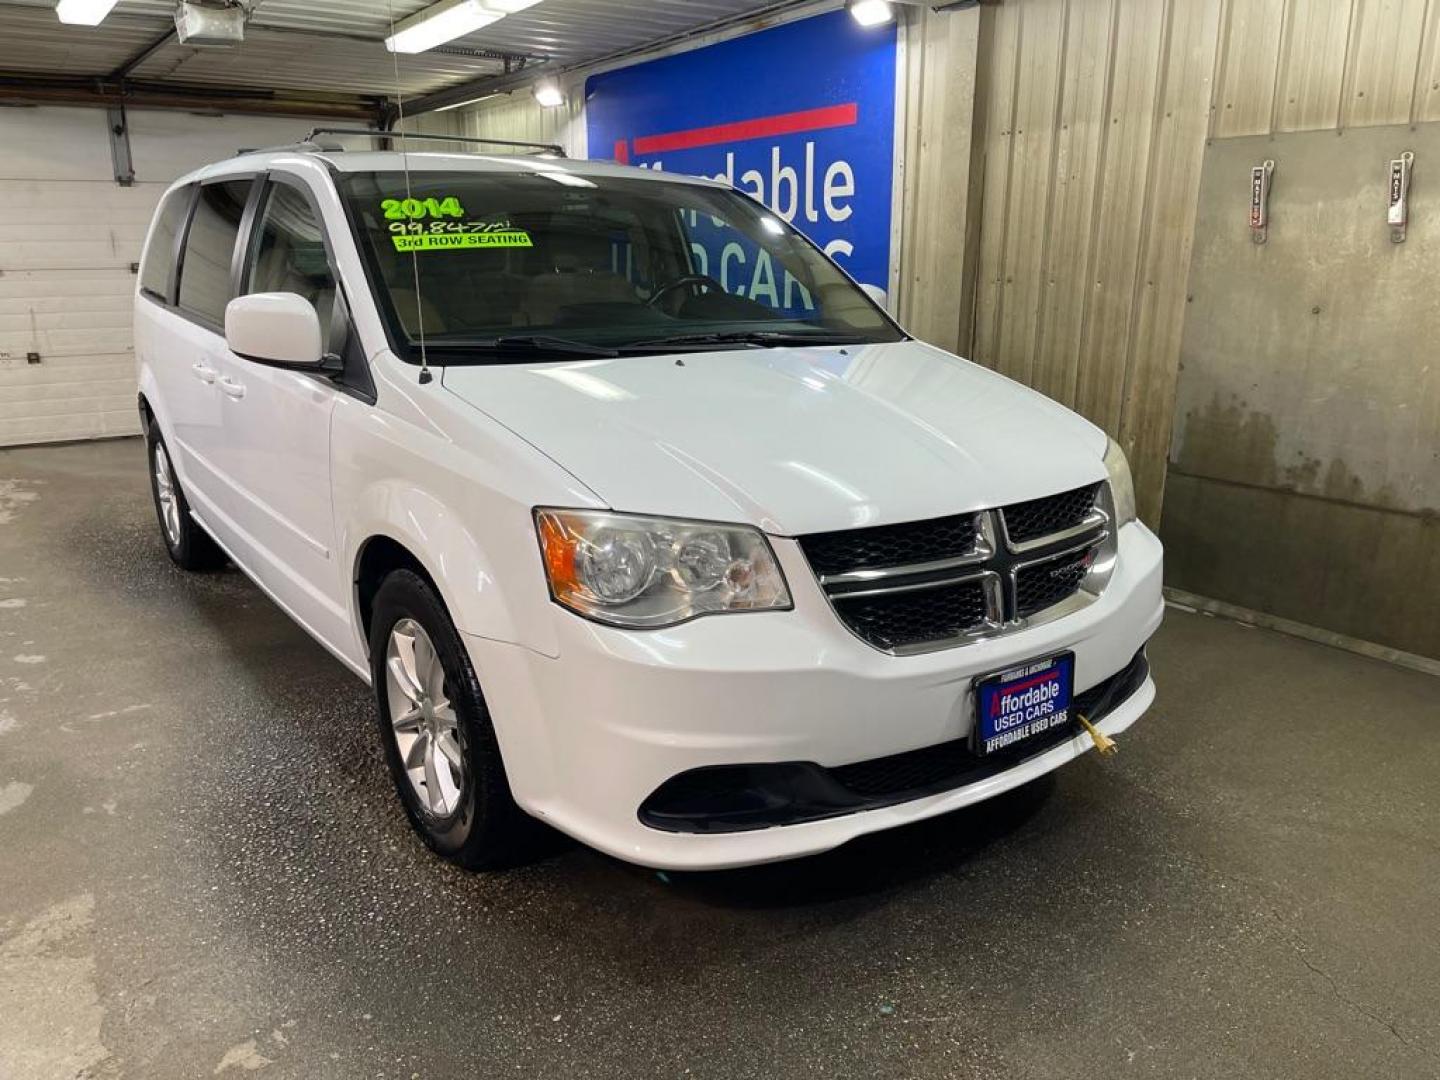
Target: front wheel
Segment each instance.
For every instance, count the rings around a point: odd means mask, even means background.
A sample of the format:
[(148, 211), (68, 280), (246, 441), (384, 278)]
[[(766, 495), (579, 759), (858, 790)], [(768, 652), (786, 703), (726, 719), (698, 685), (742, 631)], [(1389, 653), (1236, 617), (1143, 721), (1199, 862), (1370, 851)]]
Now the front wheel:
[(424, 577), (406, 569), (388, 575), (376, 595), (370, 634), (371, 665), (383, 744), (391, 774), (410, 822), (428, 846), (442, 856), (473, 870), (511, 865), (527, 856), (539, 825), (513, 802), (494, 729), (467, 652), (435, 589)]
[(210, 536), (191, 517), (189, 505), (176, 476), (168, 450), (156, 424), (152, 421), (148, 426), (146, 437), (152, 495), (163, 540), (172, 561), (185, 570), (200, 571), (216, 569), (226, 565), (226, 556)]

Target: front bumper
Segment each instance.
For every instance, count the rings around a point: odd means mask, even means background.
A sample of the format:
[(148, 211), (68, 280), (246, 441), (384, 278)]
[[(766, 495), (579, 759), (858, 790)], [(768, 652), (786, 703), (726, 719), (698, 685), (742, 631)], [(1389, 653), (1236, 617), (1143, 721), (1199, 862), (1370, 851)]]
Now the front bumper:
[[(725, 832), (666, 832), (641, 822), (640, 807), (667, 780), (697, 768), (802, 761), (829, 769), (954, 742), (969, 734), (972, 714), (971, 683), (975, 677), (1064, 650), (1075, 652), (1077, 695), (1126, 669), (1158, 626), (1162, 616), (1160, 543), (1141, 523), (1121, 529), (1115, 573), (1104, 593), (1089, 606), (1056, 622), (934, 653), (905, 657), (885, 655), (854, 638), (836, 618), (793, 541), (773, 542), (796, 602), (794, 611), (707, 617), (668, 630), (632, 633), (590, 623), (554, 607), (560, 655), (554, 660), (520, 646), (466, 638), (495, 722), (515, 798), (528, 811), (590, 845), (637, 864), (676, 869), (726, 868), (826, 851), (860, 835), (943, 813), (986, 799), (1059, 767), (1091, 747), (1088, 735), (1073, 736), (1006, 769), (934, 794), (793, 824)], [(1097, 725), (1108, 735), (1128, 729), (1152, 702), (1155, 688), (1148, 676)]]

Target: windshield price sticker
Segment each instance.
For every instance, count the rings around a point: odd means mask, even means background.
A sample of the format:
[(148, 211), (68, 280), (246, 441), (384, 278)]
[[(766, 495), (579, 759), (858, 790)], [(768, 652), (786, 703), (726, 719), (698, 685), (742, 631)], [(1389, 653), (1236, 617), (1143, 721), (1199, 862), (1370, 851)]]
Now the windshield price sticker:
[(494, 248), (529, 248), (533, 246), (530, 236), (524, 230), (512, 230), (465, 232), (446, 232), (394, 235), (392, 239), (396, 250), (400, 252)]
[(488, 248), (529, 248), (534, 245), (528, 232), (516, 228), (508, 220), (500, 222), (411, 221), (389, 225), (395, 250), (400, 251), (458, 250)]

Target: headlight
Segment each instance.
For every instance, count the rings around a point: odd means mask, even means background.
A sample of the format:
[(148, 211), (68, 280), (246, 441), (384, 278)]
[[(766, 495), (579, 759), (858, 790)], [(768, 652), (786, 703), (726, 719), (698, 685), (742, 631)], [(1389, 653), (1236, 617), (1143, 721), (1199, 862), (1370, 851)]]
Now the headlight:
[(604, 512), (537, 509), (536, 525), (552, 596), (561, 604), (587, 617), (621, 627), (652, 628), (670, 626), (708, 613), (787, 609), (792, 605), (784, 577), (764, 536), (755, 528)]
[(1137, 515), (1135, 496), (1131, 474), (1128, 462), (1123, 451), (1117, 443), (1112, 440), (1108, 443), (1104, 458), (1104, 462), (1108, 475), (1117, 528), (1135, 520)]

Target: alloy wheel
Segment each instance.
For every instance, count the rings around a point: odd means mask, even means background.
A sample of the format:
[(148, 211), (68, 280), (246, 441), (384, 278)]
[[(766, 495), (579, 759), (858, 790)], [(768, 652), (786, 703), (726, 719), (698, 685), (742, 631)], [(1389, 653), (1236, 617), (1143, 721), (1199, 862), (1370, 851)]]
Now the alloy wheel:
[(170, 545), (175, 548), (180, 542), (181, 532), (180, 509), (172, 470), (165, 447), (157, 442), (154, 447), (154, 476), (156, 487), (156, 496), (159, 503), (163, 528)]
[(446, 689), (443, 667), (429, 635), (417, 621), (404, 617), (391, 629), (385, 663), (388, 700), (394, 736), (409, 781), (422, 806), (437, 817), (449, 817), (458, 808), (465, 785), (466, 769), (460, 738), (458, 716)]

